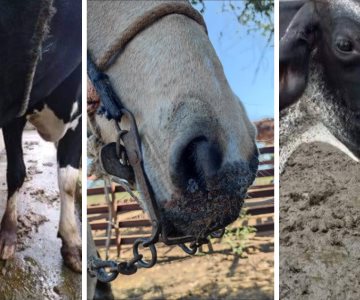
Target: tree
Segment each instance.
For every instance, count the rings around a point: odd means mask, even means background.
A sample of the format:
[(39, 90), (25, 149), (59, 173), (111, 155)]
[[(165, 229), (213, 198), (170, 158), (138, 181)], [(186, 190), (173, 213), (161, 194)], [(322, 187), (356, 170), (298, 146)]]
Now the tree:
[[(265, 53), (268, 47), (272, 46), (274, 30), (273, 14), (274, 8), (274, 0), (222, 0), (222, 12), (230, 12), (234, 14), (240, 25), (247, 27), (248, 34), (255, 33), (260, 33), (266, 40), (266, 44), (260, 56), (254, 75), (254, 80), (255, 80), (263, 61)], [(192, 5), (198, 8), (202, 14), (206, 9), (206, 0), (190, 0)]]
[[(223, 3), (222, 8), (224, 12), (227, 11), (234, 13), (239, 23), (240, 24), (248, 27), (248, 33), (255, 32), (255, 31), (259, 32), (267, 38), (269, 44), (272, 39), (274, 31), (273, 15), (274, 7), (274, 0), (244, 0), (240, 1), (230, 0), (224, 0)], [(192, 5), (198, 7), (201, 13), (204, 13), (206, 9), (206, 1), (202, 0), (191, 0)]]

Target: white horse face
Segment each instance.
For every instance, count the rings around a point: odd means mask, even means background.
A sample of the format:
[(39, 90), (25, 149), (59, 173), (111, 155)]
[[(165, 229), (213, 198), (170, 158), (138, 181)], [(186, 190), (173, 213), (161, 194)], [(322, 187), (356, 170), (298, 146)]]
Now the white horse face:
[[(107, 72), (117, 93), (126, 107), (133, 112), (137, 122), (141, 139), (145, 170), (157, 202), (161, 210), (161, 216), (169, 234), (191, 234), (196, 235), (225, 226), (237, 218), (248, 188), (253, 182), (257, 170), (258, 154), (255, 142), (255, 128), (250, 122), (241, 103), (231, 90), (224, 75), (222, 67), (202, 27), (191, 19), (180, 15), (171, 15), (163, 18), (136, 36), (121, 54)], [(96, 116), (104, 141), (109, 142), (115, 138), (115, 129), (110, 126), (103, 116)]]

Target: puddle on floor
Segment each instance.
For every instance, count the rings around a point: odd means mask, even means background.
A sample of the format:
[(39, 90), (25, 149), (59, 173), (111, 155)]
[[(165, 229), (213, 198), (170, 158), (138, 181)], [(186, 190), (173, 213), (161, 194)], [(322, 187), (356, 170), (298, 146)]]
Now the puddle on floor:
[[(13, 259), (7, 262), (0, 261), (0, 299), (4, 300), (33, 299), (81, 299), (81, 275), (73, 272), (63, 265), (63, 261), (60, 253), (61, 241), (57, 236), (60, 211), (60, 205), (58, 195), (56, 160), (56, 153), (54, 145), (41, 140), (35, 131), (25, 131), (23, 136), (24, 158), (28, 173), (28, 178), (21, 189), (18, 198), (18, 214), (24, 223), (25, 230), (18, 247), (24, 251), (18, 251)], [(5, 208), (6, 190), (6, 183), (5, 179), (6, 161), (4, 154), (0, 154), (0, 215), (2, 215)]]

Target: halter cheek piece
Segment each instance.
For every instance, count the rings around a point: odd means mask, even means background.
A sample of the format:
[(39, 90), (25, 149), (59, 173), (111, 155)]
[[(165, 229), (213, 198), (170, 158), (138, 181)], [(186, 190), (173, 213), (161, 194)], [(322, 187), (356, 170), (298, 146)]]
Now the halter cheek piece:
[[(124, 183), (124, 177), (129, 181), (135, 180), (140, 189), (149, 215), (152, 227), (151, 237), (137, 239), (133, 245), (133, 259), (127, 262), (118, 263), (114, 261), (106, 260), (106, 261), (93, 257), (88, 261), (88, 271), (91, 276), (96, 276), (99, 281), (106, 282), (114, 280), (119, 273), (126, 275), (134, 274), (137, 270), (137, 265), (148, 269), (156, 264), (157, 254), (155, 244), (160, 241), (168, 245), (178, 245), (188, 254), (195, 254), (199, 246), (208, 242), (207, 236), (220, 237), (224, 234), (224, 229), (213, 232), (209, 232), (200, 237), (190, 236), (170, 237), (162, 225), (157, 204), (150, 185), (143, 167), (143, 161), (138, 131), (135, 119), (132, 113), (124, 107), (112, 87), (108, 76), (98, 69), (104, 70), (111, 59), (113, 63), (114, 55), (120, 52), (133, 37), (142, 30), (149, 26), (160, 18), (170, 14), (180, 14), (190, 17), (206, 28), (201, 15), (196, 11), (187, 5), (179, 3), (168, 3), (164, 5), (160, 5), (140, 18), (141, 26), (131, 26), (126, 31), (125, 38), (119, 39), (99, 61), (100, 69), (95, 64), (88, 50), (87, 67), (88, 76), (99, 97), (102, 106), (105, 110), (108, 119), (113, 121), (117, 130), (117, 142), (103, 146), (100, 152), (100, 163), (104, 172), (115, 181)], [(151, 253), (151, 261), (144, 261), (139, 251), (139, 246), (148, 247)], [(130, 130), (122, 130), (119, 125), (122, 117), (126, 117), (130, 125)], [(190, 243), (190, 247), (186, 247), (185, 243)], [(128, 187), (127, 191), (133, 195)]]

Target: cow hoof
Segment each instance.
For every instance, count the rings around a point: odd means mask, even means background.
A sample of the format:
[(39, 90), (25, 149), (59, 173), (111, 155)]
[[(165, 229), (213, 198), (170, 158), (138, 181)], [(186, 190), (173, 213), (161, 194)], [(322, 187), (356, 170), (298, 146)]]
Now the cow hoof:
[(65, 243), (61, 248), (61, 254), (63, 258), (65, 265), (75, 272), (81, 273), (83, 271), (82, 270), (81, 247), (73, 246), (67, 246)]
[(5, 260), (9, 259), (14, 256), (16, 247), (17, 236), (16, 235), (16, 226), (15, 229), (11, 228), (11, 229), (2, 228), (0, 231), (0, 259)]

